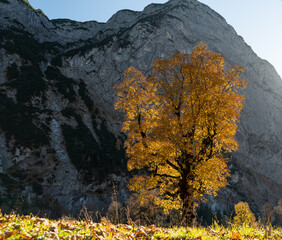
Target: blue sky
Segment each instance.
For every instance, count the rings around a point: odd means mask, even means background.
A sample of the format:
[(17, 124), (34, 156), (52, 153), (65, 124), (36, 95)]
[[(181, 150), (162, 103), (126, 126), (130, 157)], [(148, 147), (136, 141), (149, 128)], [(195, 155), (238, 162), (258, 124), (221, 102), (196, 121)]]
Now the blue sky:
[[(209, 6), (220, 14), (226, 19), (228, 23), (234, 27), (238, 34), (242, 36), (247, 44), (251, 46), (254, 51), (262, 58), (268, 60), (274, 67), (282, 78), (282, 0), (198, 0)], [(146, 6), (151, 3), (165, 3), (166, 0), (106, 0), (28, 0), (35, 9), (41, 9), (50, 19), (59, 18), (68, 18), (73, 20), (82, 21), (95, 20), (101, 22), (106, 22), (116, 11), (123, 9), (130, 9), (140, 11)]]

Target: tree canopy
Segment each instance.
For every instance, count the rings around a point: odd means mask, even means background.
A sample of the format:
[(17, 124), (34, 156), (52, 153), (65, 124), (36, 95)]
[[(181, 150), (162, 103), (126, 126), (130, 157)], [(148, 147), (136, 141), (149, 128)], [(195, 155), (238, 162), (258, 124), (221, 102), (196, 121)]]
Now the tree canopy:
[(226, 70), (224, 58), (220, 54), (209, 50), (206, 44), (201, 43), (196, 46), (191, 54), (177, 53), (168, 59), (155, 60), (152, 70), (152, 76), (146, 77), (133, 67), (129, 67), (124, 74), (124, 80), (114, 88), (117, 92), (117, 100), (114, 107), (124, 113), (124, 118), (122, 131), (126, 133), (127, 137), (125, 144), (126, 151), (128, 158), (128, 170), (139, 169), (145, 169), (144, 174), (135, 175), (130, 181), (129, 190), (138, 191), (143, 188), (150, 189), (159, 189), (160, 197), (155, 199), (155, 203), (163, 207), (165, 211), (175, 208), (182, 209), (182, 219), (191, 226), (195, 217), (194, 211), (196, 202), (204, 200), (206, 194), (216, 195), (217, 190), (227, 185), (228, 172), (226, 153), (237, 150), (238, 144), (234, 137), (245, 97), (239, 94), (238, 89), (246, 87), (246, 81), (238, 76), (244, 70), (235, 65)]
[(256, 220), (255, 216), (254, 215), (250, 209), (248, 203), (246, 202), (240, 202), (235, 205), (235, 212), (236, 216), (234, 218), (234, 224), (239, 226), (243, 226), (245, 225), (250, 226), (255, 224)]

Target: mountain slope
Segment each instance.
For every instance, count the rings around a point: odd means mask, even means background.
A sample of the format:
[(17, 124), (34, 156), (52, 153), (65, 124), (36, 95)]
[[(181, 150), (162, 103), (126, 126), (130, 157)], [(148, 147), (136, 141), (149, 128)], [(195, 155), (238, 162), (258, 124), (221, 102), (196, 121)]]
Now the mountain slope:
[[(105, 24), (94, 22), (80, 23), (65, 19), (49, 21), (42, 13), (33, 9), (21, 0), (0, 1), (0, 32), (0, 121), (0, 166), (2, 161), (3, 172), (0, 179), (3, 186), (0, 190), (5, 193), (6, 198), (1, 200), (8, 203), (9, 207), (13, 206), (12, 195), (16, 199), (26, 199), (30, 203), (40, 200), (40, 208), (45, 207), (46, 211), (59, 203), (64, 211), (77, 212), (84, 204), (93, 209), (98, 209), (109, 205), (113, 181), (118, 185), (120, 201), (124, 201), (129, 196), (126, 187), (128, 175), (125, 169), (124, 152), (121, 147), (124, 136), (120, 134), (121, 115), (112, 108), (115, 97), (112, 86), (121, 80), (123, 71), (131, 65), (149, 74), (154, 59), (171, 57), (176, 51), (191, 52), (194, 46), (201, 41), (207, 43), (211, 50), (221, 52), (228, 65), (238, 64), (245, 69), (244, 78), (249, 82), (245, 91), (247, 99), (240, 121), (237, 136), (239, 143), (239, 150), (230, 156), (230, 167), (232, 174), (230, 185), (221, 191), (218, 198), (210, 200), (214, 208), (228, 209), (240, 200), (248, 201), (257, 212), (265, 202), (276, 203), (282, 196), (282, 148), (282, 80), (269, 63), (259, 58), (237, 33), (221, 16), (205, 5), (193, 0), (172, 0), (164, 4), (151, 4), (141, 12), (124, 10), (117, 13)], [(10, 180), (9, 184), (15, 184), (17, 191), (11, 192), (7, 187), (7, 175)]]

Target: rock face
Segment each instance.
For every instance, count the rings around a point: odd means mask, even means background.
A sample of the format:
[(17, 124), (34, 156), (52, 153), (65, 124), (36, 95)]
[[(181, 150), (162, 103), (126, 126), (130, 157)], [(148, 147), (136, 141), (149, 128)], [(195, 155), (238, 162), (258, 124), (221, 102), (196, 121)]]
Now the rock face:
[(247, 99), (241, 117), (237, 134), (240, 149), (230, 156), (230, 167), (232, 174), (229, 186), (222, 190), (217, 198), (209, 199), (213, 207), (226, 211), (239, 201), (248, 201), (254, 211), (259, 212), (264, 203), (269, 202), (276, 204), (282, 195), (282, 80), (275, 70), (267, 61), (260, 59), (236, 32), (222, 17), (205, 5), (194, 0), (172, 0), (164, 4), (151, 4), (141, 12), (137, 12), (125, 10), (117, 12), (107, 23), (89, 22), (82, 23), (64, 19), (50, 21), (42, 12), (34, 10), (24, 0), (0, 0), (0, 163), (1, 171), (0, 180), (1, 204), (12, 209), (17, 199), (24, 200), (30, 207), (35, 201), (38, 208), (52, 211), (56, 216), (66, 212), (76, 213), (85, 205), (91, 210), (106, 208), (111, 200), (113, 182), (118, 185), (120, 201), (125, 201), (129, 194), (126, 189), (127, 180), (129, 175), (126, 171), (125, 155), (122, 146), (124, 136), (120, 133), (121, 115), (113, 110), (115, 95), (112, 89), (113, 85), (121, 80), (123, 71), (131, 65), (148, 74), (155, 58), (170, 58), (176, 51), (191, 52), (194, 46), (200, 42), (206, 42), (211, 50), (222, 53), (228, 65), (237, 64), (245, 69), (244, 78), (249, 82), (245, 92)]

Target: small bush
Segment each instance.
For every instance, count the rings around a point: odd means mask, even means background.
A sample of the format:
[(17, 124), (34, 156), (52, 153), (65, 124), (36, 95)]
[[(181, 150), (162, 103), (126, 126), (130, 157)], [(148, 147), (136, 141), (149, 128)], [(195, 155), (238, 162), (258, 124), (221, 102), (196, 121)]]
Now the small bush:
[(34, 96), (41, 96), (42, 93), (46, 90), (47, 90), (47, 85), (43, 78), (43, 75), (38, 65), (34, 65), (30, 66), (24, 66), (20, 67), (20, 72), (16, 72), (13, 68), (13, 73), (15, 78), (14, 81), (7, 82), (7, 86), (18, 89), (17, 90), (17, 101), (21, 103), (28, 102)]
[(64, 109), (60, 112), (65, 116), (65, 117), (70, 118), (75, 116), (76, 114), (75, 109), (68, 107)]
[(0, 0), (0, 3), (10, 4), (10, 2), (6, 0)]
[(1, 30), (0, 33), (3, 34), (2, 38), (6, 39), (6, 44), (5, 42), (4, 49), (10, 54), (17, 54), (23, 58), (23, 59), (31, 61), (33, 64), (37, 64), (40, 62), (46, 62), (46, 60), (44, 56), (44, 50), (41, 44), (35, 39), (33, 37), (30, 33), (18, 30), (13, 31), (11, 30)]
[(249, 207), (248, 203), (244, 202), (239, 202), (239, 203), (235, 205), (235, 212), (236, 216), (234, 218), (234, 224), (238, 226), (251, 226), (255, 224), (256, 219), (254, 215), (251, 211)]
[(62, 74), (58, 68), (49, 66), (45, 72), (46, 76), (49, 80), (53, 80), (55, 83), (56, 88), (57, 88), (59, 93), (60, 93), (67, 99), (71, 102), (74, 102), (76, 99), (76, 94), (73, 88), (73, 85), (77, 84), (76, 83), (73, 79), (69, 78)]
[(19, 71), (17, 65), (14, 63), (8, 67), (6, 73), (7, 80), (9, 80), (9, 81), (18, 77), (19, 75)]
[(10, 140), (14, 137), (16, 141), (15, 146), (19, 145), (26, 146), (30, 147), (31, 145), (38, 146), (38, 144), (48, 144), (49, 142), (48, 133), (49, 135), (49, 128), (44, 130), (43, 126), (40, 127), (34, 124), (34, 120), (37, 119), (39, 109), (31, 107), (18, 103), (19, 104), (14, 103), (12, 99), (8, 98), (3, 92), (0, 92), (0, 128), (2, 132), (4, 132), (7, 139)]

